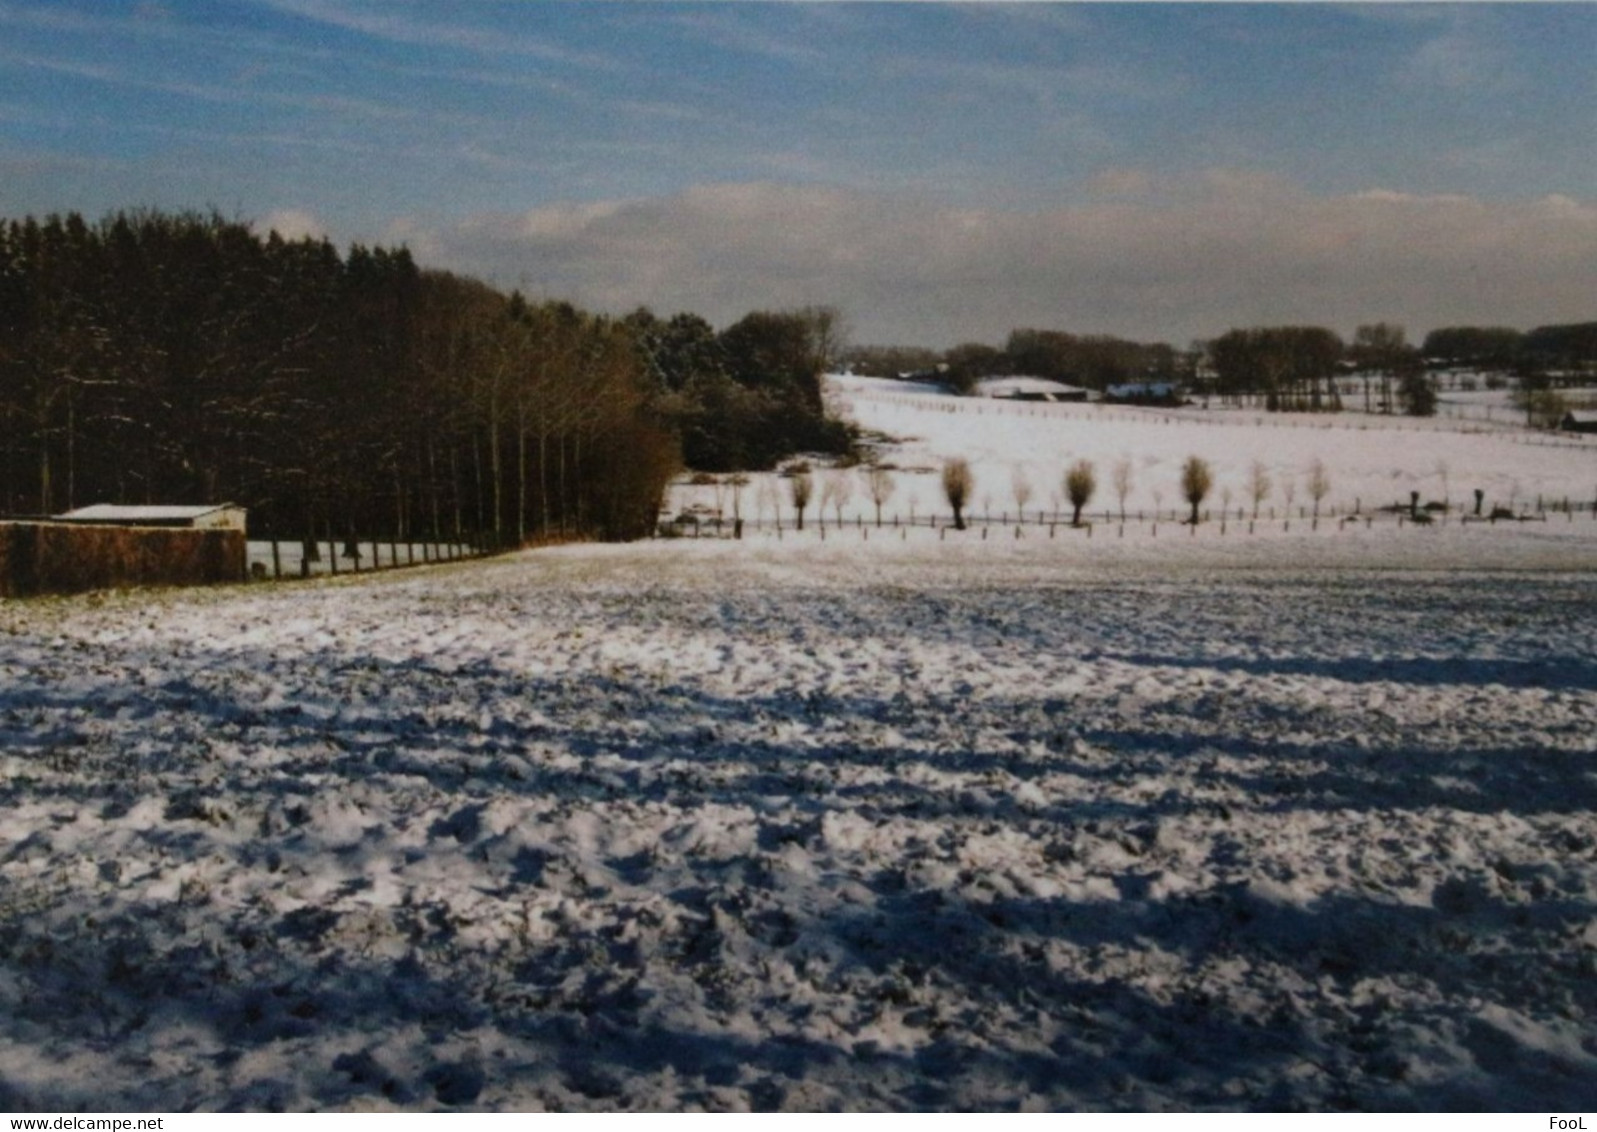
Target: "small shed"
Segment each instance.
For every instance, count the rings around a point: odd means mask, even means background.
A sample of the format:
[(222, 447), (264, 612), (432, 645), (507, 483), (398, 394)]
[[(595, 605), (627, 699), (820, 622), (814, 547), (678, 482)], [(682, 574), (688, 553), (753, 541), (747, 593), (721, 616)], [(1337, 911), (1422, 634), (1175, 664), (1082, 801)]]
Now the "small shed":
[(182, 528), (210, 530), (246, 530), (247, 509), (230, 503), (209, 505), (123, 505), (102, 503), (84, 507), (52, 517), (52, 521), (64, 523), (120, 526)]
[(1571, 410), (1566, 412), (1560, 423), (1561, 430), (1586, 434), (1597, 434), (1597, 411)]

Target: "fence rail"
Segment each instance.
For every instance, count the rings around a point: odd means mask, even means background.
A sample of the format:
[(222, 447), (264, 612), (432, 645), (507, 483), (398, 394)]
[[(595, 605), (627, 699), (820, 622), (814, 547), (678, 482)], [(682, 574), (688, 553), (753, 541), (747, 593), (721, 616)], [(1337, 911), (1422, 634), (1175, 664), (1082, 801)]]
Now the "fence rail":
[(463, 539), (459, 541), (429, 542), (372, 539), (314, 540), (272, 538), (250, 540), (248, 544), (248, 571), (252, 580), (278, 580), (361, 573), (443, 563), (481, 557), (498, 552), (493, 539)]
[[(1366, 508), (1361, 501), (1354, 507), (1260, 507), (1200, 508), (1200, 524), (1226, 529), (1234, 525), (1249, 531), (1272, 524), (1307, 524), (1317, 530), (1321, 524), (1336, 524), (1339, 529), (1356, 524), (1368, 529), (1379, 523), (1398, 526), (1551, 521), (1557, 517), (1572, 523), (1581, 515), (1597, 522), (1597, 501), (1537, 499), (1481, 506), (1395, 501)], [(944, 531), (955, 528), (952, 513), (913, 514), (884, 513), (880, 521), (865, 513), (824, 517), (809, 512), (801, 528), (794, 517), (731, 518), (685, 514), (658, 522), (655, 538), (734, 539), (764, 534), (780, 538), (790, 535), (811, 535), (823, 539), (832, 534), (860, 531), (867, 540), (872, 532), (923, 530)], [(1028, 530), (1046, 532), (1046, 538), (1074, 528), (1069, 512), (1049, 509), (993, 513), (978, 509), (965, 512), (964, 525), (986, 539), (993, 530), (1014, 530), (1019, 538)], [(1190, 524), (1190, 506), (1152, 510), (1084, 509), (1082, 527), (1152, 527)]]

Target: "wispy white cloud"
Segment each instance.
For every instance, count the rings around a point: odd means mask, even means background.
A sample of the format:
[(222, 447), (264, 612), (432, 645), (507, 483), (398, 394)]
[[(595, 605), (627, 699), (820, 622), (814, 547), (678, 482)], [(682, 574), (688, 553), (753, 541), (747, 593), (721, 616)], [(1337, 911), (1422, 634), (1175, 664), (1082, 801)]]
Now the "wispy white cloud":
[(812, 66), (825, 63), (828, 57), (824, 45), (812, 39), (802, 39), (769, 31), (748, 20), (737, 4), (727, 4), (711, 8), (698, 8), (682, 11), (670, 11), (667, 23), (721, 49), (795, 65)]
[(1001, 3), (995, 4), (976, 2), (957, 4), (958, 9), (968, 18), (988, 24), (1004, 25), (1013, 29), (1019, 36), (1030, 39), (1041, 33), (1052, 35), (1062, 34), (1079, 39), (1090, 34), (1093, 27), (1084, 6), (1068, 4), (1035, 2)]
[[(1597, 291), (1597, 203), (1557, 195), (1511, 203), (1375, 189), (1335, 196), (1315, 195), (1274, 177), (1239, 171), (1215, 171), (1177, 182), (1144, 176), (1133, 186), (1142, 194), (1041, 211), (945, 208), (896, 195), (760, 183), (701, 186), (670, 197), (562, 205), (412, 229), (444, 263), (618, 311), (645, 303), (663, 311), (692, 309), (725, 324), (750, 309), (827, 302), (842, 305), (864, 339), (947, 344), (964, 339), (996, 341), (1018, 324), (1183, 341), (1240, 325), (1312, 321), (1349, 333), (1359, 323), (1385, 318), (1419, 330), (1446, 323), (1486, 320), (1522, 324), (1589, 317), (1589, 296)], [(1132, 186), (1131, 171), (1120, 171), (1111, 182)]]
[(0, 50), (0, 63), (46, 71), (82, 79), (219, 104), (254, 106), (274, 106), (326, 113), (335, 117), (411, 121), (421, 120), (460, 125), (482, 122), (480, 117), (401, 103), (329, 93), (271, 90), (248, 84), (225, 85), (194, 80), (145, 78), (122, 65)]
[(435, 48), (448, 47), (489, 56), (518, 56), (556, 64), (608, 70), (617, 68), (616, 60), (591, 51), (576, 50), (542, 37), (469, 23), (417, 19), (402, 13), (394, 5), (366, 6), (341, 3), (336, 0), (256, 0), (275, 11), (385, 41)]
[(1407, 57), (1398, 78), (1407, 85), (1452, 91), (1501, 89), (1515, 82), (1501, 32), (1489, 15), (1469, 10), (1473, 5), (1456, 11), (1449, 10), (1448, 18)]
[(26, 6), (0, 1), (0, 27), (46, 33), (56, 37), (58, 43), (66, 43), (70, 37), (92, 45), (95, 41), (128, 43), (144, 41), (167, 44), (185, 50), (243, 55), (289, 57), (325, 63), (333, 53), (314, 44), (293, 42), (237, 28), (218, 28), (181, 19), (161, 5), (138, 4), (130, 12), (124, 9), (89, 12), (58, 7)]

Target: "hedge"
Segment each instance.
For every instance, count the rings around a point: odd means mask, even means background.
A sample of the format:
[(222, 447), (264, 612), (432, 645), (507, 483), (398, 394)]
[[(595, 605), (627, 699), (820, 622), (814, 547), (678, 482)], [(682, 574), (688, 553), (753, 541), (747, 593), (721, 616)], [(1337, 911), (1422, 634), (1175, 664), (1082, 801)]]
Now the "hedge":
[(0, 597), (20, 597), (46, 593), (69, 593), (136, 586), (193, 585), (242, 581), (246, 575), (247, 548), (245, 532), (234, 530), (206, 530), (21, 522), (0, 524)]

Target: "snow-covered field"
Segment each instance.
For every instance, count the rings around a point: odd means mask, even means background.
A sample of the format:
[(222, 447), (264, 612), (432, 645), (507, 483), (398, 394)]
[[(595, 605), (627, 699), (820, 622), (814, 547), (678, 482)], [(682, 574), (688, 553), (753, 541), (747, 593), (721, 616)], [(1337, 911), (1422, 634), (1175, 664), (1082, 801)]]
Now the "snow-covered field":
[[(1178, 529), (950, 536), (928, 529), (552, 549), (490, 560), (301, 582), (0, 603), (0, 1109), (1364, 1108), (1590, 1110), (1597, 1085), (1597, 521), (1435, 526), (1273, 524), (1255, 537)], [(905, 466), (967, 441), (984, 477), (1090, 450), (1090, 432), (1004, 431), (932, 409), (914, 419)], [(1525, 444), (1436, 432), (1486, 484), (1591, 482), (1591, 452), (1559, 449), (1567, 474)], [(1221, 426), (1143, 424), (1179, 440), (1133, 450), (1151, 482)], [(1282, 436), (1281, 466), (1303, 460), (1305, 431), (1233, 428), (1224, 475)], [(1343, 479), (1437, 457), (1412, 433), (1393, 433), (1382, 461), (1350, 445)]]
[[(1130, 541), (1111, 557), (1043, 541), (788, 543), (697, 542), (578, 548), (294, 586), (110, 595), (0, 605), (0, 1108), (483, 1108), (1365, 1107), (1586, 1109), (1597, 1092), (1597, 619), (1589, 528), (1553, 525), (1321, 537), (1185, 544), (1181, 557)], [(1468, 553), (1471, 569), (1433, 568)]]
[[(948, 456), (966, 457), (977, 472), (971, 510), (976, 517), (1014, 517), (1017, 482), (1029, 488), (1025, 511), (1032, 520), (1070, 514), (1063, 500), (1063, 473), (1074, 460), (1088, 459), (1096, 468), (1097, 489), (1089, 508), (1092, 518), (1121, 509), (1114, 482), (1116, 466), (1128, 466), (1127, 513), (1185, 513), (1179, 485), (1182, 465), (1190, 455), (1209, 461), (1216, 479), (1205, 509), (1252, 512), (1251, 479), (1255, 463), (1264, 467), (1269, 487), (1258, 508), (1261, 516), (1301, 515), (1312, 508), (1308, 473), (1317, 460), (1324, 465), (1328, 482), (1320, 513), (1365, 514), (1395, 504), (1408, 505), (1415, 491), (1423, 503), (1445, 504), (1453, 516), (1472, 513), (1479, 488), (1486, 514), (1498, 506), (1519, 513), (1572, 505), (1590, 510), (1597, 499), (1597, 437), (1531, 431), (1517, 423), (1359, 414), (1302, 414), (1199, 407), (1172, 409), (1086, 404), (1043, 404), (953, 397), (927, 386), (868, 378), (835, 376), (829, 379), (832, 403), (861, 425), (896, 439), (883, 456), (897, 467), (883, 516), (949, 519), (936, 473)], [(793, 521), (789, 492), (771, 476), (754, 476), (735, 501), (732, 487), (677, 485), (670, 500), (672, 516), (690, 508), (731, 519), (735, 507), (746, 520)], [(863, 474), (819, 471), (810, 517), (840, 513), (822, 498), (829, 478), (842, 481), (848, 494), (840, 512), (845, 521), (874, 519), (875, 509)]]

